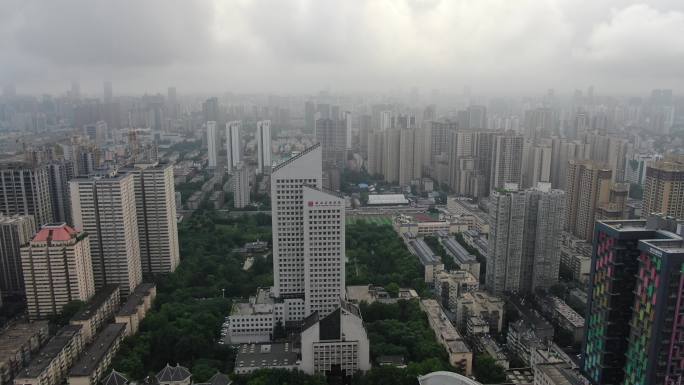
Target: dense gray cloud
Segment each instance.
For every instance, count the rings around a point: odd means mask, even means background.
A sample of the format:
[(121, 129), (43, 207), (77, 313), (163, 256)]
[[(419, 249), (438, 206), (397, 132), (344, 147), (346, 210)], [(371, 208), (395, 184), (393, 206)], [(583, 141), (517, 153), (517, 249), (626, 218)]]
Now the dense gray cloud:
[(0, 83), (15, 83), (20, 91), (32, 92), (64, 90), (71, 79), (79, 79), (85, 91), (99, 92), (103, 80), (111, 78), (118, 92), (156, 92), (172, 84), (187, 92), (308, 92), (328, 86), (335, 90), (380, 92), (417, 86), (427, 89), (458, 90), (468, 84), (476, 90), (495, 93), (538, 92), (550, 87), (566, 90), (594, 85), (609, 92), (643, 91), (653, 87), (681, 88), (684, 75), (684, 1), (656, 0), (641, 3), (627, 0), (299, 0), (194, 0), (70, 0), (50, 1), (28, 0), (0, 0)]

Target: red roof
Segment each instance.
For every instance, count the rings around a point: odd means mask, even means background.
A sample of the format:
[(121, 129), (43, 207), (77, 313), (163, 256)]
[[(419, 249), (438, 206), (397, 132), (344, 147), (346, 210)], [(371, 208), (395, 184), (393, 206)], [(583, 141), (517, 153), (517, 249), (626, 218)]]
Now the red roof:
[(47, 242), (49, 239), (53, 241), (66, 241), (71, 239), (78, 233), (73, 228), (64, 223), (60, 224), (51, 224), (43, 226), (33, 239), (33, 241), (42, 242)]

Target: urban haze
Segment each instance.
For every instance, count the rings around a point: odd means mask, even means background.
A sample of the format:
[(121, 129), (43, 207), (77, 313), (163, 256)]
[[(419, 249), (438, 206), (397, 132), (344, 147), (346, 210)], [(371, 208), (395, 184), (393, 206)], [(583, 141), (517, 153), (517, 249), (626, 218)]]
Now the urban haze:
[(618, 0), (428, 0), (40, 1), (0, 0), (0, 385), (512, 385), (684, 385), (684, 95), (684, 2), (677, 0), (628, 1)]

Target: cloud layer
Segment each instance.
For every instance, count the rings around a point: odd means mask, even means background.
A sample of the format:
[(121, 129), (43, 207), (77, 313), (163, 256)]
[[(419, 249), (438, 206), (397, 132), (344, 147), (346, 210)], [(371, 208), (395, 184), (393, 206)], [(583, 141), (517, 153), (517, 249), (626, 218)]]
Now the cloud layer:
[(551, 87), (568, 90), (593, 84), (609, 92), (641, 91), (657, 87), (682, 88), (684, 73), (684, 4), (674, 0), (655, 0), (644, 3), (619, 0), (379, 0), (282, 0), (185, 1), (181, 0), (66, 0), (62, 1), (0, 0), (0, 84), (14, 83), (21, 92), (53, 92), (65, 89), (71, 79), (79, 79), (85, 91), (99, 92), (103, 80), (112, 79), (116, 92), (157, 92), (172, 84), (187, 92), (310, 92), (328, 86), (335, 90), (380, 92), (417, 86), (425, 89), (460, 90), (465, 84), (482, 93), (536, 93)]

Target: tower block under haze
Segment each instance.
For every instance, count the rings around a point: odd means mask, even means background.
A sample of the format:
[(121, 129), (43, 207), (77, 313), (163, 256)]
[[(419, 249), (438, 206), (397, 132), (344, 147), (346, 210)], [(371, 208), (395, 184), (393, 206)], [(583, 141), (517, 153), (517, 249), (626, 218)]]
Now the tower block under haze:
[(258, 121), (256, 134), (258, 163), (257, 174), (270, 174), (272, 161), (271, 158), (271, 120), (265, 120), (263, 121)]
[(94, 282), (97, 289), (109, 284), (118, 284), (122, 295), (127, 296), (142, 281), (142, 277), (134, 181), (133, 174), (109, 174), (108, 175), (70, 181), (70, 190), (73, 222), (76, 229), (88, 233), (90, 240)]
[(226, 137), (227, 165), (229, 172), (232, 172), (238, 165), (241, 161), (241, 131), (242, 121), (232, 121), (228, 123), (227, 122), (225, 131)]

